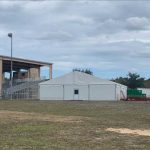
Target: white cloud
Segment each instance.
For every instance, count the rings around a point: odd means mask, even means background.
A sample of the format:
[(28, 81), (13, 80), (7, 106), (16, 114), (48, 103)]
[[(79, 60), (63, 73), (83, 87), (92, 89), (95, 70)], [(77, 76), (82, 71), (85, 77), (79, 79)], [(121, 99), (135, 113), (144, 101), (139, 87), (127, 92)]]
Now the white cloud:
[(127, 28), (130, 30), (143, 30), (150, 29), (150, 22), (147, 18), (143, 17), (139, 18), (140, 17), (130, 17), (132, 18), (128, 18), (127, 21)]
[(71, 16), (69, 15), (65, 17), (65, 21), (72, 22), (73, 23), (77, 23), (85, 25), (89, 24), (93, 24), (94, 23), (92, 19), (92, 18), (85, 17), (81, 16)]
[(9, 40), (7, 36), (8, 32), (14, 32), (14, 55), (16, 56), (44, 61), (53, 62), (55, 69), (66, 72), (71, 71), (73, 67), (82, 67), (93, 68), (97, 71), (106, 71), (108, 75), (110, 72), (116, 72), (133, 70), (142, 71), (146, 70), (148, 68), (147, 61), (150, 57), (149, 48), (150, 50), (150, 11), (149, 9), (150, 3), (146, 2), (129, 2), (94, 1), (39, 1), (21, 1), (9, 2), (0, 1), (0, 47), (1, 45), (0, 54), (9, 55)]

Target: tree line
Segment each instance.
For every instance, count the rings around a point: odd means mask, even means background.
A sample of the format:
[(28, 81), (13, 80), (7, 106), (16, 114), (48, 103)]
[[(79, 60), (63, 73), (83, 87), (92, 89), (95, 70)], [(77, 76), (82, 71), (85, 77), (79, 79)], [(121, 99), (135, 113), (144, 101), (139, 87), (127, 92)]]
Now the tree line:
[(136, 73), (132, 73), (130, 71), (126, 77), (119, 77), (111, 80), (113, 81), (124, 85), (128, 86), (128, 88), (134, 89), (142, 87), (140, 88), (150, 88), (150, 79), (145, 79), (145, 78), (140, 76), (140, 75)]

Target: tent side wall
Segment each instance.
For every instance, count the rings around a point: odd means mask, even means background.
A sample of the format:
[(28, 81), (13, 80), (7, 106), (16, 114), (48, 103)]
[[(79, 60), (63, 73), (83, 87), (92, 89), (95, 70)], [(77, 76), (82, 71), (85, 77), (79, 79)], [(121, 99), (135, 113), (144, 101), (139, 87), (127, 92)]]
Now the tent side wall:
[(127, 99), (127, 86), (121, 85), (121, 91), (122, 95), (121, 99)]
[(125, 100), (127, 97), (127, 87), (126, 86), (117, 84), (116, 87), (116, 96), (117, 100)]
[(116, 88), (115, 84), (94, 84), (89, 86), (91, 87), (89, 88), (90, 90), (89, 89), (90, 100), (94, 100), (98, 101), (100, 100), (115, 101), (116, 99)]
[[(41, 86), (40, 84), (39, 94), (40, 92), (39, 98), (40, 96), (40, 100), (83, 100), (104, 101), (113, 101), (120, 100), (121, 98), (121, 89), (123, 92), (125, 96), (126, 94), (126, 87), (124, 86), (119, 86), (115, 84), (99, 84), (81, 85), (72, 84), (60, 85), (48, 84), (46, 85), (42, 84)], [(77, 90), (78, 90), (78, 97), (75, 97), (74, 91)]]
[(148, 98), (150, 98), (150, 88), (138, 88), (138, 90), (142, 90), (142, 93), (147, 95), (145, 96)]
[(63, 86), (61, 85), (40, 85), (39, 92), (40, 101), (41, 100), (63, 100)]
[[(40, 92), (39, 98), (40, 96), (40, 100), (84, 100), (88, 100), (88, 85), (71, 85), (73, 84), (69, 85), (70, 84), (66, 85), (55, 85), (53, 84), (49, 85), (47, 84), (43, 85), (44, 84), (40, 85), (39, 94)], [(74, 90), (78, 90), (79, 92), (78, 98), (76, 99), (75, 99), (74, 94)]]
[[(74, 85), (70, 84), (72, 85), (64, 85), (64, 100), (88, 100), (88, 85)], [(74, 94), (74, 90), (78, 90), (79, 93), (77, 98), (73, 97), (76, 96)]]

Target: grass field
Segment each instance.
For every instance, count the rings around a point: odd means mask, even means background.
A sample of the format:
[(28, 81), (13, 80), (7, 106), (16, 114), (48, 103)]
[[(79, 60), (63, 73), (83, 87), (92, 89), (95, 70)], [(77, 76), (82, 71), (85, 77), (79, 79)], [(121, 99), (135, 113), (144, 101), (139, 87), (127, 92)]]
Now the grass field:
[(126, 128), (132, 130), (144, 130), (148, 133), (150, 129), (150, 104), (146, 103), (128, 102), (85, 102), (75, 101), (63, 102), (57, 101), (59, 102), (23, 101), (6, 101), (0, 100), (0, 150), (150, 150), (150, 136), (146, 135), (130, 134), (123, 134), (106, 130), (109, 128), (117, 129), (120, 128)]

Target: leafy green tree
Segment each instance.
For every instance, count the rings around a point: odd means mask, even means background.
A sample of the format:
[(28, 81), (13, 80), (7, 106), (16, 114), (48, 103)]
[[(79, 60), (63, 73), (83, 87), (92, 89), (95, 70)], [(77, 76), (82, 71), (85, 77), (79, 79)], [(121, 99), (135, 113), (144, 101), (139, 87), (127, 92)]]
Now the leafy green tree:
[(146, 79), (148, 80), (144, 80), (144, 87), (146, 88), (150, 88), (150, 79)]
[(112, 81), (125, 85), (127, 85), (127, 78), (121, 77), (119, 77), (115, 79), (112, 79)]
[(82, 72), (88, 74), (93, 75), (93, 72), (89, 69), (83, 69), (79, 68), (75, 68), (74, 67), (73, 72), (75, 71)]
[(136, 73), (131, 73), (129, 72), (127, 80), (127, 86), (132, 89), (135, 89), (139, 87), (143, 87), (144, 85), (144, 78), (140, 77), (140, 75)]
[(140, 75), (136, 73), (133, 73), (129, 72), (127, 76), (128, 77), (121, 77), (111, 80), (118, 83), (123, 84), (127, 86), (129, 87), (127, 88), (135, 89), (139, 87), (144, 87), (144, 78), (140, 77)]

